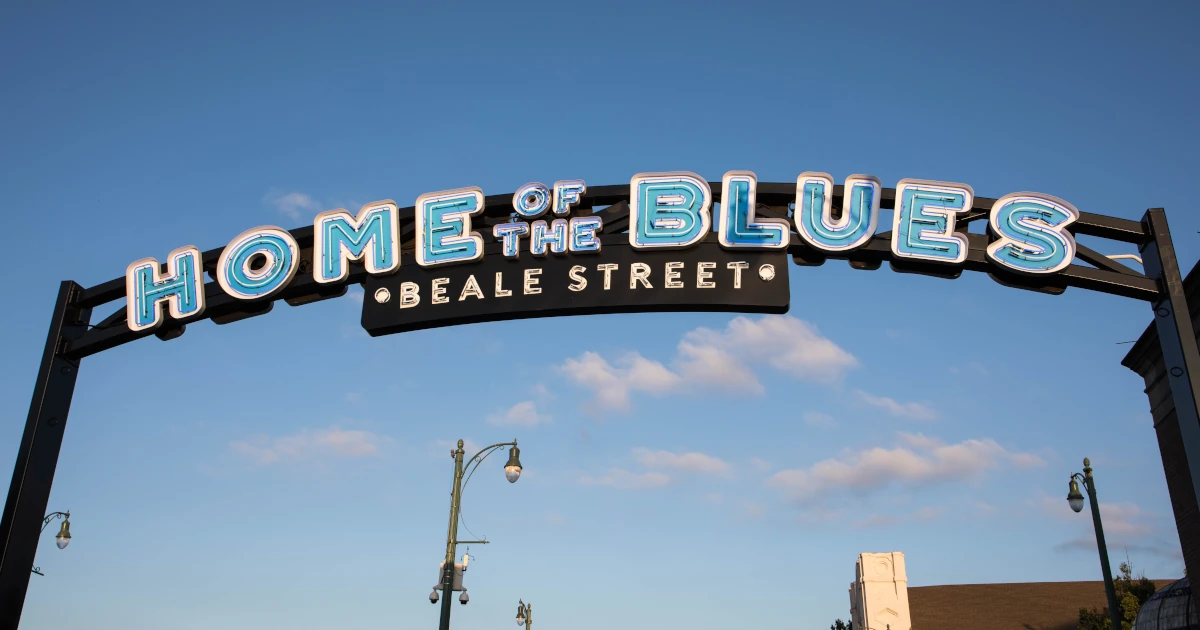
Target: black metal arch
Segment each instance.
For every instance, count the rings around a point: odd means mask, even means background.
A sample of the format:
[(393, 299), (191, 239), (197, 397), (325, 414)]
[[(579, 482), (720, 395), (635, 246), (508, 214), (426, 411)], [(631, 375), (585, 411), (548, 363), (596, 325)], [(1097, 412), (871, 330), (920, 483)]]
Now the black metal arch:
[[(126, 298), (124, 276), (86, 289), (70, 280), (61, 284), (7, 500), (0, 522), (0, 630), (15, 630), (18, 626), (36, 550), (41, 521), (47, 505), (78, 369), (83, 358), (150, 335), (169, 341), (184, 334), (186, 324), (205, 319), (224, 324), (268, 313), (279, 299), (294, 307), (343, 295), (350, 284), (362, 284), (368, 276), (361, 265), (351, 265), (350, 275), (338, 284), (318, 284), (311, 275), (313, 226), (306, 226), (289, 231), (300, 247), (300, 269), (288, 286), (278, 293), (257, 301), (241, 301), (226, 294), (214, 280), (204, 284), (206, 309), (199, 317), (167, 321), (156, 330), (134, 332), (126, 326), (124, 305), (92, 326), (92, 309)], [(1180, 423), (1200, 427), (1200, 357), (1165, 216), (1161, 209), (1149, 209), (1141, 222), (1087, 213), (1070, 226), (1071, 233), (1135, 244), (1143, 260), (1145, 274), (1119, 263), (1077, 242), (1077, 260), (1062, 272), (1040, 278), (1008, 273), (985, 258), (989, 235), (968, 232), (970, 224), (987, 218), (995, 199), (975, 197), (972, 209), (958, 217), (955, 228), (968, 236), (969, 254), (963, 266), (920, 264), (893, 259), (889, 232), (877, 233), (863, 248), (838, 254), (819, 252), (795, 237), (787, 252), (798, 266), (823, 265), (828, 259), (845, 259), (855, 269), (874, 270), (887, 261), (895, 271), (954, 278), (965, 270), (985, 272), (1002, 285), (1056, 294), (1077, 287), (1150, 302), (1155, 314), (1164, 355), (1179, 385), (1172, 388)], [(614, 235), (628, 230), (629, 185), (591, 187), (572, 211), (575, 216), (596, 214), (603, 219), (603, 235)], [(796, 193), (796, 183), (759, 183), (757, 189), (758, 213), (765, 217), (787, 218)], [(511, 220), (511, 194), (486, 196), (483, 214), (474, 218), (474, 227), (481, 230)], [(1200, 496), (1200, 428), (1185, 443), (1195, 488)], [(415, 233), (414, 208), (400, 208), (401, 250), (412, 251)], [(203, 268), (213, 278), (223, 247), (203, 252)], [(881, 197), (881, 209), (895, 208), (895, 189), (884, 188)], [(833, 208), (841, 208), (843, 186), (834, 186)], [(720, 200), (721, 182), (711, 182), (714, 201)]]
[[(963, 270), (986, 272), (1003, 285), (1051, 293), (1061, 293), (1070, 286), (1152, 301), (1159, 295), (1154, 280), (1077, 242), (1077, 258), (1091, 265), (1075, 264), (1047, 278), (1023, 276), (1005, 271), (985, 258), (988, 235), (967, 233), (970, 224), (987, 218), (995, 199), (975, 198), (972, 210), (956, 219), (957, 231), (968, 234), (969, 254), (962, 267), (893, 260), (890, 244), (891, 232), (877, 233), (865, 246), (851, 252), (835, 254), (815, 250), (796, 237), (787, 251), (797, 265), (821, 265), (829, 259), (844, 259), (857, 269), (878, 269), (885, 261), (898, 271), (957, 278)], [(367, 277), (361, 265), (353, 265), (350, 275), (341, 283), (319, 284), (311, 276), (313, 227), (307, 226), (289, 231), (301, 249), (300, 271), (285, 290), (258, 301), (238, 300), (227, 295), (214, 280), (205, 284), (206, 309), (200, 316), (166, 323), (155, 331), (133, 332), (125, 324), (125, 310), (121, 307), (79, 337), (68, 342), (64, 356), (79, 359), (146, 336), (155, 335), (164, 340), (180, 337), (187, 323), (209, 318), (219, 325), (267, 313), (278, 299), (297, 306), (343, 295), (349, 285), (361, 283)], [(621, 233), (628, 229), (629, 186), (612, 185), (591, 188), (571, 214), (578, 216), (596, 213), (604, 220), (603, 234)], [(1135, 221), (1082, 212), (1079, 220), (1070, 226), (1073, 233), (1139, 245), (1147, 240), (1145, 226)], [(788, 217), (795, 194), (795, 183), (758, 183), (758, 213), (767, 217)], [(94, 308), (126, 297), (124, 276), (83, 290), (76, 303), (83, 308)], [(484, 229), (510, 220), (512, 194), (485, 196), (485, 210), (475, 223)], [(402, 248), (411, 250), (415, 236), (414, 207), (399, 210)], [(203, 269), (213, 277), (223, 247), (203, 252)], [(884, 188), (881, 197), (881, 209), (894, 209), (895, 189)], [(834, 188), (834, 207), (840, 209), (844, 188), (839, 185)], [(711, 182), (715, 202), (720, 200), (720, 182)]]

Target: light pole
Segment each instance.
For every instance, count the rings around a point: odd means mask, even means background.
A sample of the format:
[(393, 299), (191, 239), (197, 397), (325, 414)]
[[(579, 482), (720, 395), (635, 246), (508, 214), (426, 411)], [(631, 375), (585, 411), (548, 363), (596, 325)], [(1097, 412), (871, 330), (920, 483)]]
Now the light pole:
[[(53, 512), (45, 516), (41, 530), (43, 532), (50, 523), (56, 518), (63, 518), (63, 522), (58, 533), (55, 538), (57, 547), (61, 550), (67, 547), (71, 539), (69, 518), (71, 512)], [(35, 565), (31, 571), (37, 575), (44, 576), (39, 567)]]
[(532, 621), (531, 616), (531, 605), (519, 600), (516, 622), (518, 626), (525, 626), (526, 630), (531, 630), (531, 625)]
[[(462, 492), (472, 475), (485, 458), (499, 448), (510, 446), (509, 458), (504, 467), (505, 476), (510, 483), (515, 483), (520, 476), (522, 468), (519, 458), (519, 450), (515, 439), (511, 442), (491, 445), (478, 452), (464, 464), (464, 441), (460, 439), (452, 455), (455, 459), (455, 470), (445, 559), (442, 576), (442, 606), (440, 616), (439, 630), (449, 630), (449, 623), (452, 604), (451, 599), (454, 585), (456, 544), (461, 543), (473, 543), (486, 544), (488, 541), (457, 541), (457, 527), (459, 519)], [(438, 595), (435, 589), (429, 599), (435, 605), (438, 601)], [(465, 589), (459, 601), (465, 605), (468, 600)], [(467, 468), (471, 469), (464, 480), (464, 474)]]
[(1090, 504), (1103, 576), (1111, 622), (1113, 630), (1121, 630), (1120, 616), (1113, 584), (1107, 550), (1103, 532), (1094, 479), (1089, 458), (1084, 458), (1083, 474), (1077, 473), (1071, 473), (1069, 487), (1068, 502), (1072, 510), (1077, 513), (1082, 512), (1084, 499), (1079, 489), (1079, 481), (1082, 481), (1090, 499)]

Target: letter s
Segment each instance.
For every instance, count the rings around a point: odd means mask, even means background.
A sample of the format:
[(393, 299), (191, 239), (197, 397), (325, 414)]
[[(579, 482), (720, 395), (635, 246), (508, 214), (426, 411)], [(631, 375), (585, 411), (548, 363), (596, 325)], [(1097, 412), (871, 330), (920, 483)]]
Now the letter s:
[(987, 248), (987, 257), (999, 265), (1013, 271), (1030, 274), (1047, 274), (1059, 272), (1071, 264), (1076, 254), (1076, 244), (1067, 227), (1079, 219), (1079, 211), (1070, 203), (1054, 197), (1038, 193), (1022, 192), (1007, 195), (997, 200), (990, 211), (989, 229), (996, 239)]

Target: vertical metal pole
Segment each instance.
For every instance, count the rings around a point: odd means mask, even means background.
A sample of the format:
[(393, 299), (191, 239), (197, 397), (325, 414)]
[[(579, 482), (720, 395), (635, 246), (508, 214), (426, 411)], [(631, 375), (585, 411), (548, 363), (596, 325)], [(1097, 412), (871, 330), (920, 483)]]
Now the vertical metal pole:
[(89, 309), (77, 307), (76, 301), (84, 289), (74, 282), (64, 281), (61, 285), (54, 311), (9, 491), (0, 523), (0, 630), (17, 630), (19, 623), (56, 468), (79, 366), (79, 362), (60, 356), (66, 341), (84, 332), (91, 313)]
[(439, 630), (449, 630), (450, 615), (452, 610), (452, 599), (455, 571), (455, 561), (457, 529), (463, 470), (464, 442), (460, 439), (454, 452), (455, 464), (454, 484), (452, 490), (452, 500), (448, 530), (447, 547), (443, 575), (443, 598), (439, 626)]
[(1084, 475), (1085, 485), (1088, 492), (1099, 554), (1100, 558), (1104, 583), (1112, 627), (1112, 630), (1122, 630), (1120, 609), (1116, 598), (1106, 543), (1102, 527), (1094, 479), (1089, 461), (1085, 458)]
[[(1152, 304), (1166, 372), (1165, 376), (1171, 392), (1185, 455), (1187, 469), (1198, 504), (1200, 504), (1200, 376), (1200, 355), (1177, 259), (1164, 210), (1160, 208), (1147, 210), (1141, 222), (1149, 239), (1141, 246), (1140, 251), (1146, 275), (1158, 283), (1160, 298)], [(1187, 560), (1198, 555), (1189, 546), (1200, 545), (1200, 541), (1188, 540), (1180, 531), (1181, 543), (1184, 548), (1185, 568), (1189, 575), (1200, 575), (1200, 566), (1187, 566)], [(1192, 590), (1193, 603), (1200, 607), (1200, 587)]]

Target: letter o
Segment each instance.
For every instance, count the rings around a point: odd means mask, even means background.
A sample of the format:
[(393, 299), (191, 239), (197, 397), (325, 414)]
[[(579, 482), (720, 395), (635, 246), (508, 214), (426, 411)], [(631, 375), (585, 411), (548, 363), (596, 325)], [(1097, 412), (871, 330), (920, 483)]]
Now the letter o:
[(550, 190), (543, 184), (536, 182), (532, 182), (522, 186), (514, 193), (512, 203), (515, 212), (522, 217), (529, 219), (540, 217), (550, 208), (552, 198)]
[[(264, 298), (276, 293), (288, 285), (297, 271), (299, 260), (297, 243), (287, 231), (271, 226), (262, 226), (244, 232), (234, 239), (222, 252), (217, 265), (217, 280), (224, 291), (232, 297), (242, 300), (252, 300)], [(265, 260), (263, 264), (255, 266), (257, 260)]]

